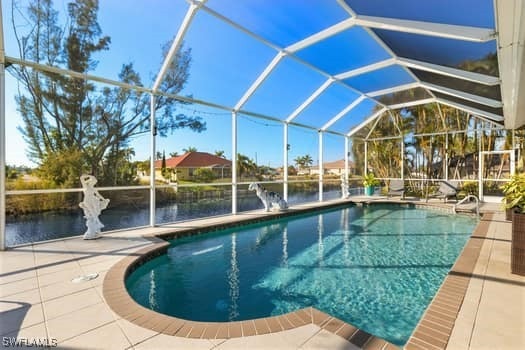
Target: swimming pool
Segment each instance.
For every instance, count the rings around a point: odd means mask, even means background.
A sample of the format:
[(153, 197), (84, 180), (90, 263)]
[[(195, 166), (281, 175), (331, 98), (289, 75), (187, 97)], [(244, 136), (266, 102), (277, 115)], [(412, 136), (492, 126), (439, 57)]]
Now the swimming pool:
[(474, 217), (449, 214), (441, 211), (394, 205), (374, 205), (367, 207), (351, 206), (260, 223), (172, 241), (167, 253), (138, 267), (126, 280), (126, 286), (131, 296), (141, 305), (168, 315), (198, 321), (222, 321), (243, 320), (281, 314), (305, 307), (312, 306), (397, 345), (404, 344), (459, 254), (477, 222)]

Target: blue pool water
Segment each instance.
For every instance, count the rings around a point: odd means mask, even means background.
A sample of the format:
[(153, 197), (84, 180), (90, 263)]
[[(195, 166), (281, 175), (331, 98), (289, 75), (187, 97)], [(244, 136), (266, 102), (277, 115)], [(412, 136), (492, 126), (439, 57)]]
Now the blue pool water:
[(135, 270), (125, 282), (131, 295), (141, 305), (166, 314), (196, 321), (219, 321), (242, 320), (281, 314), (305, 307), (312, 306), (398, 345), (404, 344), (462, 249), (477, 222), (473, 217), (454, 215), (439, 211), (387, 205), (374, 205), (369, 207), (353, 206), (266, 222), (172, 241), (167, 254), (154, 259)]

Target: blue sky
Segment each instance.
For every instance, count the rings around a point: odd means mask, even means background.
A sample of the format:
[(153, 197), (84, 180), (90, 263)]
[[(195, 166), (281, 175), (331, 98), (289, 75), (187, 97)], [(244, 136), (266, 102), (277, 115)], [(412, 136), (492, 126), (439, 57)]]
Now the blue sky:
[[(276, 51), (262, 44), (205, 13), (199, 13), (185, 38), (186, 46), (191, 47), (193, 60), (189, 81), (182, 94), (232, 107), (274, 56)], [(160, 65), (162, 45), (170, 40), (177, 31), (188, 6), (185, 0), (155, 0), (152, 7), (150, 1), (132, 1), (129, 6), (122, 6), (122, 1), (106, 0), (100, 3), (99, 20), (103, 33), (111, 37), (111, 49), (98, 55), (99, 65), (93, 74), (117, 80), (118, 71), (123, 63), (132, 62), (146, 84), (151, 84)], [(282, 118), (293, 111), (299, 104), (324, 82), (325, 78), (293, 60), (287, 59), (279, 67), (275, 74), (267, 80), (268, 85), (261, 89), (247, 105), (247, 109)], [(165, 138), (157, 137), (157, 149), (168, 153), (192, 146), (201, 151), (213, 152), (219, 150), (225, 151), (227, 156), (231, 158), (231, 112), (194, 104), (183, 108), (185, 114), (202, 116), (207, 124), (207, 130), (200, 134), (185, 130), (178, 130)], [(241, 115), (238, 120), (238, 151), (257, 161), (260, 165), (281, 166), (283, 161), (283, 124)], [(6, 77), (7, 153), (7, 163), (15, 165), (32, 165), (26, 156), (26, 145), (17, 127), (22, 125), (14, 100), (17, 87), (16, 82), (8, 73)], [(289, 127), (290, 163), (298, 156), (310, 154), (315, 162), (318, 158), (317, 131), (294, 127)], [(326, 161), (344, 158), (344, 138), (326, 133), (324, 140)], [(315, 23), (306, 28), (296, 28), (288, 33), (280, 31), (275, 33), (282, 44), (294, 43), (296, 39), (306, 35), (305, 30), (313, 32), (329, 25), (333, 19), (323, 19), (323, 23)], [(17, 48), (12, 35), (10, 1), (4, 1), (3, 6), (4, 28), (7, 55), (18, 57)], [(131, 145), (135, 150), (137, 159), (149, 158), (149, 134), (133, 137)], [(55, 0), (55, 7), (61, 11), (66, 10), (65, 2)], [(217, 4), (221, 10), (228, 10), (228, 6), (234, 6), (235, 2)], [(311, 16), (311, 12), (304, 8), (304, 16)], [(280, 94), (272, 94), (276, 87), (280, 87)], [(334, 19), (343, 18), (340, 13)], [(262, 23), (251, 22), (261, 27)], [(333, 8), (326, 11), (333, 12), (337, 10)], [(273, 15), (281, 17), (284, 13)], [(296, 86), (298, 78), (301, 84)]]
[[(223, 105), (233, 107), (252, 83), (277, 54), (276, 50), (233, 28), (204, 11), (199, 11), (185, 37), (185, 46), (192, 48), (192, 65), (188, 82), (181, 94)], [(186, 0), (131, 0), (125, 3), (120, 0), (104, 0), (100, 2), (99, 23), (104, 34), (111, 37), (110, 50), (98, 55), (99, 65), (93, 74), (116, 80), (122, 64), (132, 62), (141, 75), (144, 84), (151, 86), (161, 64), (161, 47), (172, 40), (180, 25), (188, 7)], [(228, 16), (264, 39), (280, 47), (286, 47), (347, 18), (348, 14), (336, 1), (316, 0), (279, 0), (279, 7), (269, 0), (209, 0), (207, 4), (212, 10)], [(326, 76), (289, 57), (285, 57), (243, 108), (283, 120), (327, 80)], [(391, 56), (361, 28), (355, 27), (298, 52), (297, 57), (334, 75), (360, 66), (380, 61)], [(201, 134), (179, 129), (166, 138), (157, 138), (157, 149), (168, 153), (192, 146), (211, 153), (217, 150), (225, 151), (227, 157), (231, 158), (231, 114), (226, 111), (193, 104), (182, 109), (185, 114), (202, 116), (207, 124), (207, 130)], [(279, 167), (283, 161), (283, 124), (241, 115), (238, 120), (238, 151), (266, 166)], [(296, 122), (320, 127), (360, 96), (357, 92), (336, 82), (296, 118)], [(14, 103), (16, 83), (7, 73), (6, 80), (7, 149), (7, 164), (30, 164), (25, 155), (25, 144), (16, 126), (22, 124)], [(412, 77), (396, 65), (379, 71), (344, 81), (366, 92), (414, 81)], [(316, 162), (319, 157), (317, 131), (292, 126), (289, 132), (290, 162), (298, 156), (309, 154)], [(334, 131), (346, 133), (370, 114), (377, 106), (372, 100), (366, 99), (332, 127)], [(344, 137), (324, 133), (324, 161), (331, 161), (344, 158)], [(7, 56), (18, 56), (11, 28), (11, 1), (2, 1)], [(405, 13), (398, 9), (372, 9), (364, 2), (348, 0), (349, 4), (365, 14), (399, 16)], [(149, 158), (149, 134), (134, 137), (131, 144), (135, 151), (137, 160)], [(446, 18), (449, 11), (448, 1), (429, 0), (428, 5), (434, 18)], [(491, 26), (489, 15), (469, 16), (472, 25)], [(64, 13), (67, 1), (57, 0), (54, 7)], [(407, 7), (409, 2), (404, 0), (399, 3), (400, 8)], [(455, 23), (456, 12), (451, 20)], [(493, 1), (484, 1), (484, 6)]]

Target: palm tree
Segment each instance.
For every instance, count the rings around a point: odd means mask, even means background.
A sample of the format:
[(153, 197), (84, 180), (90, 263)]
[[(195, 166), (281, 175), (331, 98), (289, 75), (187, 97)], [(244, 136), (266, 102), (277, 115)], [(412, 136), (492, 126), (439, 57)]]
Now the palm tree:
[(184, 147), (183, 152), (188, 153), (193, 152), (197, 152), (197, 148), (192, 146), (187, 147), (189, 148), (185, 148)]
[(169, 155), (171, 157), (175, 157), (179, 156), (178, 152), (170, 152)]
[(313, 162), (313, 161), (312, 157), (308, 154), (304, 156), (299, 156), (294, 159), (295, 164), (296, 164), (299, 169), (304, 169), (310, 166)]
[(296, 163), (297, 168), (302, 169), (304, 166), (303, 158), (302, 156), (298, 156), (294, 159), (295, 165)]
[(219, 157), (224, 158), (225, 152), (224, 150), (216, 150), (215, 153), (216, 156)]
[(239, 177), (241, 177), (246, 174), (249, 175), (257, 170), (257, 166), (253, 161), (253, 160), (244, 155), (243, 155), (239, 153), (237, 156), (237, 169)]
[(309, 167), (313, 164), (313, 160), (311, 156), (308, 154), (307, 154), (303, 157), (303, 161), (305, 165), (305, 167)]

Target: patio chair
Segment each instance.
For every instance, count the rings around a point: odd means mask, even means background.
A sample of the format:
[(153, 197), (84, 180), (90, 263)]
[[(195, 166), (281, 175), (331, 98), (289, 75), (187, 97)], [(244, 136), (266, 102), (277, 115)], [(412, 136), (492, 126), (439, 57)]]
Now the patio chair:
[(389, 187), (389, 189), (387, 193), (387, 197), (396, 196), (401, 196), (402, 199), (404, 199), (404, 195), (405, 189), (404, 184), (404, 180), (390, 180)]
[(459, 191), (458, 186), (459, 188), (459, 183), (456, 181), (441, 181), (440, 185), (437, 191), (431, 194), (427, 194), (426, 202), (427, 200), (427, 203), (429, 198), (441, 198), (444, 200), (445, 204), (449, 198), (455, 198), (456, 202), (457, 200), (457, 195)]

